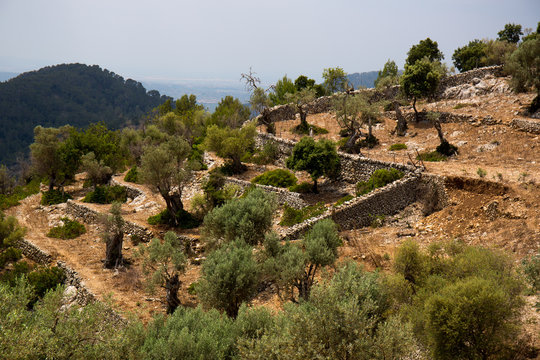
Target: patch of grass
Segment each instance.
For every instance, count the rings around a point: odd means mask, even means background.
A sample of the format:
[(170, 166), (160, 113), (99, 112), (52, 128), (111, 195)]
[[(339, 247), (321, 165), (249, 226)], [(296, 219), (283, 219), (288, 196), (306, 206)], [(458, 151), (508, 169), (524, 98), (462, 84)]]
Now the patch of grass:
[(274, 170), (268, 171), (254, 178), (251, 182), (256, 184), (273, 186), (276, 187), (287, 188), (291, 186), (296, 185), (297, 179), (295, 175), (288, 170), (280, 169), (276, 169)]
[(383, 227), (385, 219), (385, 215), (378, 215), (376, 216), (372, 216), (372, 221), (370, 225), (370, 227), (375, 228)]
[(69, 199), (73, 199), (71, 198), (73, 197), (66, 193), (59, 190), (53, 190), (49, 191), (43, 192), (42, 193), (41, 205), (52, 205), (61, 203), (65, 202)]
[(335, 204), (335, 206), (339, 206), (348, 201), (354, 198), (354, 196), (349, 194), (339, 199)]
[(63, 224), (62, 226), (58, 226), (51, 228), (47, 235), (49, 237), (63, 239), (72, 239), (84, 234), (86, 230), (84, 225), (75, 220), (71, 220), (66, 217), (61, 218)]
[(300, 193), (311, 193), (313, 190), (313, 184), (309, 182), (302, 182), (299, 184), (297, 184), (290, 187), (289, 188), (290, 191)]
[(407, 149), (407, 145), (403, 143), (398, 143), (391, 145), (389, 148), (390, 151), (396, 151), (403, 150)]
[[(177, 216), (179, 220), (179, 224), (178, 227), (182, 229), (190, 229), (195, 228), (199, 226), (201, 222), (194, 217), (187, 211), (182, 209), (178, 212)], [(160, 213), (156, 215), (149, 217), (147, 221), (151, 225), (164, 225), (173, 226), (173, 219), (170, 214), (167, 208)]]
[(480, 178), (484, 178), (487, 174), (487, 173), (484, 169), (480, 168), (478, 168), (477, 171), (477, 173)]
[(459, 103), (457, 104), (452, 108), (456, 110), (467, 107), (476, 106), (475, 104), (469, 103)]
[(127, 192), (125, 188), (116, 184), (115, 186), (96, 186), (95, 190), (90, 192), (86, 195), (82, 201), (84, 202), (102, 204), (109, 204), (115, 202), (125, 202), (127, 199)]
[(445, 161), (447, 160), (447, 156), (444, 155), (436, 151), (431, 152), (420, 153), (416, 159), (418, 160), (434, 162)]
[(31, 195), (39, 193), (40, 179), (32, 179), (27, 185), (15, 187), (12, 192), (8, 195), (4, 194), (0, 194), (0, 210), (5, 210), (11, 207), (19, 204), (19, 201)]
[(134, 166), (129, 170), (124, 178), (124, 181), (134, 183), (139, 183), (139, 175), (137, 166)]
[(389, 169), (379, 169), (373, 172), (368, 181), (362, 181), (357, 183), (356, 187), (356, 191), (357, 197), (368, 193), (377, 188), (382, 187), (403, 177), (404, 173), (394, 168)]
[(323, 214), (326, 210), (326, 208), (322, 202), (320, 202), (315, 205), (311, 205), (300, 209), (295, 209), (285, 204), (283, 215), (279, 225), (284, 226), (292, 226), (296, 224), (300, 223), (310, 218)]

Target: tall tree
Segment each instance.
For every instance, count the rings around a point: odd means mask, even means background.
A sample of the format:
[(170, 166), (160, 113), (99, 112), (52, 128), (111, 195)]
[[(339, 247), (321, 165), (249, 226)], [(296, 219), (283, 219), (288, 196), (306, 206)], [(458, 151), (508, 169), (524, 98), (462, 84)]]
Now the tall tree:
[(522, 27), (520, 24), (507, 23), (502, 30), (498, 32), (498, 40), (503, 41), (505, 41), (516, 44), (519, 42), (521, 34), (523, 36)]
[(382, 70), (378, 72), (378, 76), (374, 83), (375, 87), (379, 88), (387, 86), (396, 85), (399, 83), (399, 73), (397, 65), (394, 61), (389, 59), (385, 64)]
[(297, 90), (295, 85), (292, 80), (285, 76), (281, 79), (272, 87), (273, 91), (269, 94), (269, 98), (273, 105), (280, 105), (284, 104), (288, 102), (285, 94), (294, 94)]
[(250, 115), (250, 109), (246, 106), (241, 103), (240, 100), (231, 96), (227, 96), (221, 99), (211, 116), (210, 122), (221, 127), (237, 128), (241, 126), (245, 122), (249, 119)]
[(181, 198), (184, 185), (189, 180), (190, 170), (186, 161), (190, 151), (190, 146), (186, 141), (180, 138), (173, 138), (166, 142), (156, 146), (148, 146), (142, 155), (140, 173), (143, 182), (149, 185), (157, 190), (166, 202), (168, 212), (172, 220), (172, 226), (179, 226), (179, 218), (183, 209), (183, 204)]
[(289, 93), (285, 94), (285, 98), (287, 102), (292, 104), (300, 116), (300, 124), (295, 128), (297, 132), (305, 134), (309, 133), (310, 126), (307, 121), (308, 110), (307, 105), (314, 100), (316, 95), (314, 90), (311, 88), (305, 88), (301, 90), (294, 93)]
[(331, 94), (340, 91), (345, 91), (349, 89), (349, 84), (347, 78), (347, 73), (340, 67), (336, 67), (334, 68), (324, 68), (322, 76), (324, 80), (323, 85), (327, 91), (327, 92)]
[(172, 314), (180, 304), (178, 294), (181, 284), (178, 276), (185, 271), (187, 260), (185, 253), (184, 247), (176, 234), (170, 231), (165, 234), (163, 242), (159, 238), (154, 238), (147, 247), (141, 244), (138, 249), (138, 255), (143, 258), (142, 268), (146, 278), (147, 289), (152, 293), (154, 292), (156, 287), (163, 287), (166, 291), (167, 313)]
[(475, 68), (481, 67), (486, 65), (486, 50), (487, 46), (486, 43), (480, 40), (476, 39), (476, 40), (471, 41), (465, 46), (459, 48), (454, 51), (452, 58), (454, 64), (459, 71), (462, 72), (471, 70)]
[(519, 92), (527, 91), (532, 88), (536, 90), (537, 95), (529, 107), (529, 113), (533, 114), (540, 109), (540, 36), (523, 42), (515, 52), (511, 56), (507, 64), (506, 68), (512, 76), (511, 82), (514, 89)]
[(414, 65), (418, 61), (423, 59), (426, 57), (432, 62), (436, 61), (440, 61), (444, 59), (443, 53), (438, 49), (438, 45), (436, 41), (432, 41), (429, 37), (424, 40), (421, 40), (418, 45), (413, 45), (407, 54), (406, 65)]
[(314, 183), (313, 190), (316, 194), (318, 191), (317, 181), (322, 176), (335, 177), (337, 174), (340, 162), (334, 143), (330, 140), (322, 139), (316, 142), (310, 137), (305, 136), (294, 147), (291, 155), (286, 162), (288, 168), (299, 171), (307, 171), (310, 175)]

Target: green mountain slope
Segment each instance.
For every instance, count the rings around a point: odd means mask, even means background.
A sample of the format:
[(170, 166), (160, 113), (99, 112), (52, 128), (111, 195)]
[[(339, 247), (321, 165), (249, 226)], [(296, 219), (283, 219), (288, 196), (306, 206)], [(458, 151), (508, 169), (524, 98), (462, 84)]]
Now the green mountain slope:
[(102, 121), (110, 128), (115, 129), (131, 123), (137, 124), (144, 114), (160, 104), (167, 98), (154, 90), (147, 92), (142, 84), (131, 79), (124, 80), (121, 76), (95, 65), (91, 66), (80, 64), (63, 64), (43, 68), (39, 70), (25, 73), (0, 84), (0, 162), (9, 166), (13, 164), (18, 154), (27, 154), (29, 144), (33, 143), (33, 130), (35, 126), (56, 127), (68, 124), (80, 128), (85, 127), (92, 123)]

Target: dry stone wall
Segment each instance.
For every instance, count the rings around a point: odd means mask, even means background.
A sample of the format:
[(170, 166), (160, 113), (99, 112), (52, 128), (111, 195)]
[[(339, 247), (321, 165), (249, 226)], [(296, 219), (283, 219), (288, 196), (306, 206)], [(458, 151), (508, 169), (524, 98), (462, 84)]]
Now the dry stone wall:
[(256, 188), (260, 188), (264, 191), (275, 195), (278, 203), (281, 204), (285, 204), (296, 209), (300, 209), (308, 205), (301, 197), (301, 194), (289, 191), (285, 189), (276, 187), (257, 184), (253, 184), (250, 182), (229, 177), (224, 181), (227, 183), (236, 185), (244, 189), (254, 185)]
[[(104, 215), (81, 204), (75, 202), (71, 200), (67, 200), (66, 213), (67, 213), (81, 220), (86, 223), (94, 223), (99, 222)], [(147, 242), (151, 240), (154, 236), (153, 232), (146, 228), (142, 226), (129, 221), (125, 221), (124, 224), (123, 230), (125, 234), (137, 239), (138, 240), (143, 242)]]
[(519, 119), (517, 118), (512, 120), (511, 125), (512, 127), (521, 131), (527, 132), (535, 134), (540, 134), (540, 121), (538, 120), (533, 120)]
[[(339, 175), (339, 180), (351, 183), (368, 180), (371, 175), (375, 170), (382, 169), (396, 168), (406, 173), (414, 171), (415, 167), (400, 164), (376, 160), (357, 155), (353, 155), (341, 152), (338, 152), (341, 163), (341, 167)], [(256, 139), (256, 146), (261, 147), (268, 142), (272, 142), (277, 145), (278, 151), (278, 160), (275, 162), (281, 166), (285, 166), (285, 160), (292, 152), (295, 142), (288, 140), (276, 137), (270, 134), (263, 133), (259, 133)]]
[(503, 66), (498, 65), (496, 66), (492, 66), (479, 68), (443, 78), (440, 83), (437, 92), (437, 96), (441, 96), (445, 89), (469, 83), (472, 83), (474, 78), (479, 78), (481, 79), (489, 75), (496, 77), (504, 76), (503, 70)]
[(294, 239), (298, 238), (312, 227), (317, 222), (323, 219), (330, 218), (339, 225), (341, 230), (347, 230), (370, 225), (377, 215), (393, 215), (415, 201), (418, 197), (417, 188), (421, 178), (421, 172), (419, 171), (407, 175), (403, 178), (388, 185), (382, 188), (376, 189), (368, 194), (353, 199), (337, 207), (334, 207), (328, 210), (323, 214), (309, 219), (288, 229), (283, 233), (282, 238)]
[(145, 194), (139, 189), (133, 186), (123, 183), (121, 183), (114, 178), (110, 180), (110, 185), (113, 186), (121, 186), (125, 188), (126, 189), (126, 193), (128, 198), (133, 199), (137, 198), (137, 197)]
[(31, 260), (41, 265), (47, 265), (51, 263), (52, 257), (42, 249), (25, 239), (21, 239), (16, 242), (15, 247), (21, 250), (24, 255)]

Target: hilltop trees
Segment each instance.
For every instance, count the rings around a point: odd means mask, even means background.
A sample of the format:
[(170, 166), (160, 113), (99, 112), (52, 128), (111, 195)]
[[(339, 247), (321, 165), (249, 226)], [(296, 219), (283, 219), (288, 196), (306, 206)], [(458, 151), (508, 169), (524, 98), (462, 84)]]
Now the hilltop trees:
[(142, 243), (139, 247), (139, 256), (143, 257), (143, 272), (146, 277), (147, 289), (153, 293), (156, 287), (163, 287), (166, 291), (167, 313), (172, 314), (180, 304), (178, 297), (178, 293), (181, 283), (179, 279), (179, 274), (184, 273), (187, 262), (183, 246), (175, 233), (170, 231), (165, 234), (163, 241), (155, 237), (146, 248)]
[(512, 76), (512, 85), (517, 92), (525, 91), (531, 88), (536, 89), (537, 95), (529, 107), (528, 111), (532, 114), (536, 112), (540, 109), (540, 37), (536, 37), (522, 43), (516, 51), (511, 56), (506, 67)]
[(226, 96), (220, 100), (218, 105), (212, 114), (210, 120), (210, 124), (214, 124), (220, 127), (238, 128), (246, 121), (250, 118), (250, 109), (242, 104), (238, 99), (231, 96)]
[(424, 40), (421, 40), (418, 45), (413, 45), (407, 54), (406, 65), (414, 65), (416, 62), (425, 58), (432, 62), (439, 62), (444, 59), (444, 55), (438, 48), (438, 44), (436, 41), (432, 41), (429, 37)]
[(322, 139), (316, 142), (310, 137), (303, 137), (294, 147), (291, 155), (286, 162), (288, 168), (299, 171), (307, 171), (310, 175), (314, 183), (313, 190), (316, 194), (318, 192), (317, 185), (317, 180), (322, 176), (327, 176), (332, 177), (337, 173), (339, 166), (339, 158), (336, 151), (334, 143), (330, 140)]
[(419, 119), (418, 112), (416, 108), (416, 102), (418, 98), (432, 96), (436, 91), (442, 75), (440, 70), (440, 66), (426, 58), (416, 61), (413, 65), (405, 64), (405, 71), (400, 80), (402, 90), (406, 96), (413, 98), (413, 108), (415, 112), (415, 118), (417, 122)]
[(273, 87), (273, 91), (269, 94), (269, 98), (273, 105), (279, 105), (286, 104), (288, 99), (286, 98), (286, 94), (294, 94), (297, 90), (295, 85), (292, 80), (285, 75), (282, 79), (277, 82)]
[(268, 133), (274, 133), (275, 131), (274, 125), (268, 117), (269, 112), (269, 108), (271, 105), (271, 100), (270, 100), (266, 90), (261, 87), (260, 86), (261, 81), (250, 68), (249, 73), (241, 73), (241, 78), (246, 84), (246, 89), (251, 92), (250, 103), (252, 110), (260, 114), (261, 117), (260, 120), (266, 127)]
[(480, 67), (485, 66), (487, 61), (486, 56), (486, 51), (487, 47), (486, 43), (480, 40), (476, 39), (477, 40), (470, 41), (467, 45), (462, 47), (455, 50), (452, 58), (453, 62), (457, 69), (461, 72), (468, 71)]
[(395, 62), (389, 59), (385, 64), (382, 70), (378, 72), (378, 76), (374, 83), (375, 87), (378, 89), (390, 86), (399, 84), (399, 73), (398, 68)]
[(323, 85), (327, 92), (330, 94), (341, 91), (347, 91), (349, 86), (347, 78), (347, 73), (340, 67), (336, 67), (334, 68), (325, 68), (322, 75), (324, 81)]
[(523, 35), (522, 28), (522, 26), (518, 24), (509, 23), (505, 25), (504, 29), (498, 32), (498, 40), (503, 41), (507, 41), (507, 42), (516, 44), (520, 41), (520, 36)]

